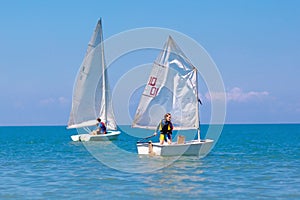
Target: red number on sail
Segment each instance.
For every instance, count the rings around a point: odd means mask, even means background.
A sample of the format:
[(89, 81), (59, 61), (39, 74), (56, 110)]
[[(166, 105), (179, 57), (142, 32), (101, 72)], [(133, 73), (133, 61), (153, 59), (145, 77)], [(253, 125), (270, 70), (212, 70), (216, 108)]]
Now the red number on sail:
[(156, 96), (158, 91), (158, 88), (154, 87), (152, 87), (150, 91), (150, 95), (152, 96)]
[(157, 78), (156, 77), (152, 77), (151, 75), (148, 85), (155, 86)]

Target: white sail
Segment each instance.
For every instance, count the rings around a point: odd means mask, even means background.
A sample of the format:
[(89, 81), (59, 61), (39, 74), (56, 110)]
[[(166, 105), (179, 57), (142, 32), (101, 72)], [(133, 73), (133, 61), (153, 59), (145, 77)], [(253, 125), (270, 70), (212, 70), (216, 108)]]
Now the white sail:
[(154, 62), (150, 76), (140, 100), (132, 126), (135, 127), (150, 129), (156, 129), (158, 123), (163, 118), (163, 114), (168, 112), (172, 114), (172, 121), (174, 128), (183, 129), (199, 129), (199, 116), (197, 84), (197, 71), (196, 69), (187, 58), (171, 37), (169, 37), (165, 45), (163, 50)]
[(85, 124), (90, 126), (97, 123), (96, 122), (95, 118), (100, 117), (102, 121), (106, 123), (108, 130), (116, 130), (117, 128), (113, 113), (111, 101), (109, 92), (110, 93), (108, 84), (104, 52), (101, 18), (98, 22), (90, 41), (88, 45), (87, 51), (84, 59), (79, 71), (74, 88), (72, 102), (72, 108), (68, 124), (68, 128), (72, 128), (81, 127), (85, 125)]

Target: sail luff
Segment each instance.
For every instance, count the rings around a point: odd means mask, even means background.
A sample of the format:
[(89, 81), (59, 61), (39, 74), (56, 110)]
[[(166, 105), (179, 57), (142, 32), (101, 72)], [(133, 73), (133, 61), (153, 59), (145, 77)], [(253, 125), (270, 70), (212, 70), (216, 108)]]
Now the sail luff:
[(86, 51), (86, 55), (87, 55), (103, 41), (101, 36), (102, 34), (102, 28), (101, 17), (97, 22), (97, 24), (93, 34), (88, 44), (88, 47)]
[(108, 85), (107, 82), (107, 78), (106, 67), (104, 51), (103, 34), (102, 30), (101, 32), (101, 42), (102, 40), (101, 44), (102, 48), (101, 47), (102, 52), (101, 50), (102, 57), (101, 55), (102, 61), (102, 66), (103, 82), (102, 91), (104, 91), (103, 94), (104, 113), (104, 118), (106, 122), (107, 120), (107, 108), (108, 102), (107, 95), (108, 97), (107, 92), (108, 92), (107, 89)]
[(102, 79), (102, 85), (101, 83), (102, 89), (101, 88), (102, 93), (102, 97), (101, 101), (102, 103), (100, 117), (102, 120), (102, 121), (106, 122), (107, 120), (107, 104), (106, 99), (107, 101), (106, 95), (107, 97), (106, 84), (106, 79), (107, 77), (105, 69), (106, 65), (105, 67), (104, 52), (103, 36), (102, 27), (102, 22), (101, 24), (101, 31), (100, 35), (101, 41), (101, 61)]

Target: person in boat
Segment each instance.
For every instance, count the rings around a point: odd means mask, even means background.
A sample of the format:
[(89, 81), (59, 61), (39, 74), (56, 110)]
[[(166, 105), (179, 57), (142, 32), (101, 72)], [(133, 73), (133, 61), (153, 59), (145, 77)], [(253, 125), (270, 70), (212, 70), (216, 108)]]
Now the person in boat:
[(96, 130), (92, 132), (94, 136), (95, 135), (102, 134), (106, 134), (106, 127), (103, 121), (102, 123), (100, 118), (97, 118), (98, 123), (97, 124), (97, 129)]
[(171, 144), (172, 140), (172, 135), (173, 125), (171, 121), (171, 115), (172, 114), (169, 113), (165, 114), (164, 119), (162, 119), (158, 125), (157, 130), (155, 134), (155, 136), (157, 132), (160, 131), (160, 135), (159, 140), (160, 138), (160, 143), (161, 145), (165, 143), (163, 142), (168, 142), (168, 144)]

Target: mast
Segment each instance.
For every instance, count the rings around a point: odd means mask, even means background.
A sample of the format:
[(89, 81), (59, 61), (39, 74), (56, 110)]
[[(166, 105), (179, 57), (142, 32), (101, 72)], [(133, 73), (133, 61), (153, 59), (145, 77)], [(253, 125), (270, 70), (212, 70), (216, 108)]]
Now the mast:
[(196, 79), (196, 95), (195, 95), (197, 99), (197, 103), (198, 102), (196, 107), (197, 111), (198, 112), (196, 112), (198, 116), (199, 126), (197, 130), (198, 130), (197, 133), (198, 138), (198, 142), (200, 142), (200, 131), (201, 133), (200, 128), (200, 120), (199, 109), (200, 111), (199, 106), (200, 101), (199, 103), (198, 88), (198, 75), (196, 67), (195, 69), (194, 67)]
[(101, 17), (99, 21), (101, 30), (100, 32), (101, 50), (101, 54), (102, 72), (102, 89), (103, 93), (102, 100), (103, 106), (104, 120), (106, 123), (107, 119), (107, 89), (106, 91), (107, 85), (107, 81), (106, 66), (104, 54), (103, 34), (102, 27), (102, 20)]
[(101, 80), (101, 84), (100, 82), (101, 87), (99, 86), (101, 91), (97, 91), (97, 92), (101, 92), (102, 94), (100, 105), (99, 116), (106, 124), (107, 129), (110, 130), (117, 130), (117, 127), (113, 111), (112, 105), (112, 101), (110, 91), (108, 76), (105, 58), (104, 45), (103, 35), (102, 26), (102, 19), (99, 20), (100, 32), (100, 38), (101, 44), (100, 42), (101, 52), (100, 51), (101, 59), (101, 68), (102, 66), (101, 73), (102, 73)]

